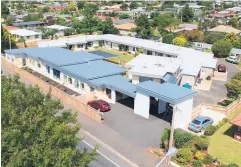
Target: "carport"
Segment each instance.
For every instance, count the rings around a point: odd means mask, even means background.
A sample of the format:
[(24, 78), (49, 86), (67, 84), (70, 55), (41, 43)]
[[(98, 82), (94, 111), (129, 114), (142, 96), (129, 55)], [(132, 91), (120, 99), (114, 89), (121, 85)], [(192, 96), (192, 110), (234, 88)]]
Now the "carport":
[(174, 107), (178, 108), (177, 109), (174, 116), (173, 115), (174, 123), (174, 128), (184, 128), (191, 120), (192, 111), (193, 107), (193, 97), (196, 93), (195, 91), (185, 88), (179, 86), (175, 84), (167, 83), (160, 84), (152, 81), (146, 81), (136, 85), (136, 94), (134, 108), (134, 113), (149, 119), (150, 109), (150, 97), (153, 97), (159, 99), (158, 104), (158, 113), (162, 113), (166, 111), (167, 105), (170, 104)]
[(130, 79), (120, 75), (113, 75), (115, 76), (103, 77), (105, 78), (100, 78), (93, 80), (91, 80), (91, 83), (95, 85), (98, 85), (98, 87), (106, 88), (106, 94), (109, 93), (109, 96), (111, 103), (115, 104), (117, 101), (128, 98), (135, 98), (135, 96), (136, 86), (131, 83), (130, 80)]

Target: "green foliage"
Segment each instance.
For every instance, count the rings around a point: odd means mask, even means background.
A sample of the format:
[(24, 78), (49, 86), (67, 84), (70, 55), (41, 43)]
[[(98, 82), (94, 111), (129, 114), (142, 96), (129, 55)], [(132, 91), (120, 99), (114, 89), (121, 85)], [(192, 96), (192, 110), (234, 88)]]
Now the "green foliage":
[(77, 3), (77, 7), (80, 11), (81, 10), (84, 8), (85, 4), (85, 2), (83, 1), (78, 1)]
[(5, 1), (1, 1), (1, 15), (4, 19), (5, 18), (10, 14), (10, 12), (7, 6)]
[(7, 25), (11, 26), (15, 20), (13, 16), (9, 15), (7, 16), (5, 21)]
[(182, 130), (175, 130), (174, 137), (175, 142), (175, 146), (178, 148), (182, 148), (187, 147), (189, 148), (192, 147), (194, 139), (194, 137), (191, 133), (180, 131)]
[(226, 34), (227, 33), (217, 32), (205, 32), (204, 37), (204, 42), (210, 44), (212, 44), (219, 40), (221, 40), (225, 38)]
[(190, 149), (191, 148), (182, 148), (180, 149), (179, 149), (176, 155), (176, 161), (181, 164), (184, 165), (186, 165), (192, 161), (192, 153)]
[(204, 131), (204, 135), (209, 136), (213, 135), (216, 131), (217, 129), (217, 127), (213, 125), (210, 125), (206, 127)]
[(227, 34), (225, 37), (225, 40), (230, 42), (233, 46), (233, 47), (237, 48), (241, 48), (241, 44), (240, 41), (241, 43), (240, 37), (234, 34), (235, 33), (229, 33), (231, 34)]
[(228, 57), (232, 48), (232, 44), (229, 42), (224, 40), (220, 40), (216, 42), (215, 42), (212, 47), (212, 51), (216, 57), (223, 58), (227, 57), (227, 55)]
[(130, 16), (127, 14), (124, 13), (119, 15), (119, 19), (128, 19)]
[(208, 165), (208, 164), (212, 164), (214, 160), (212, 156), (211, 155), (207, 155), (203, 160), (203, 162), (202, 160), (203, 164)]
[(183, 22), (191, 22), (193, 20), (194, 14), (191, 8), (190, 9), (188, 3), (183, 9), (181, 15), (182, 13), (182, 18)]
[(39, 14), (28, 14), (28, 15), (23, 18), (23, 19), (25, 22), (34, 21), (38, 21), (41, 17), (41, 15)]
[(135, 52), (134, 57), (138, 56), (140, 53), (141, 52)]
[(1, 101), (2, 109), (2, 139), (1, 144), (2, 148), (1, 161), (2, 166), (13, 166), (17, 167), (28, 166), (86, 166), (92, 161), (95, 160), (95, 151), (89, 153), (85, 150), (75, 149), (80, 139), (77, 135), (81, 126), (75, 122), (76, 116), (67, 111), (62, 114), (58, 111), (64, 108), (63, 107), (59, 100), (55, 100), (51, 98), (50, 94), (45, 95), (41, 93), (37, 86), (32, 86), (26, 87), (24, 83), (19, 82), (19, 76), (10, 77), (1, 76), (1, 92), (2, 97)]
[(202, 162), (198, 160), (196, 160), (192, 162), (192, 167), (202, 167)]
[(171, 27), (175, 27), (179, 25), (180, 24), (180, 20), (176, 18), (171, 14), (167, 13), (165, 14), (161, 14), (161, 15), (157, 13), (157, 14), (154, 13), (152, 17), (153, 17), (153, 21), (152, 24), (153, 26), (157, 26), (159, 28)]
[(164, 35), (162, 39), (162, 41), (163, 43), (172, 44), (173, 42), (174, 37), (175, 39), (175, 35), (173, 33), (169, 33), (169, 34)]
[(121, 9), (125, 11), (126, 9), (127, 11), (128, 5), (128, 4), (123, 2), (120, 7)]
[(138, 7), (138, 3), (136, 1), (132, 1), (130, 4), (130, 9), (136, 9)]
[(203, 160), (205, 158), (205, 154), (203, 152), (199, 151), (197, 151), (194, 156), (195, 158), (195, 159), (199, 160)]
[(168, 144), (170, 136), (170, 129), (165, 128), (164, 131), (164, 132), (161, 138), (161, 142), (160, 147), (166, 150), (168, 150)]
[(173, 39), (173, 44), (175, 45), (184, 47), (187, 46), (188, 42), (186, 38), (182, 36), (180, 36)]
[(144, 53), (144, 48), (140, 48), (139, 52), (142, 53)]
[(236, 99), (241, 96), (241, 72), (240, 72), (236, 74), (230, 81), (225, 84), (226, 87), (228, 92), (227, 95), (229, 98), (233, 98)]
[(119, 32), (119, 30), (114, 27), (112, 19), (109, 17), (108, 18), (107, 16), (106, 21), (99, 22), (98, 25), (98, 30), (102, 32), (102, 34), (118, 34)]
[[(3, 51), (9, 49), (10, 49), (9, 35), (8, 31), (1, 26), (1, 53), (5, 52)], [(17, 48), (16, 44), (13, 38), (10, 38), (11, 44), (11, 48), (13, 49)]]
[(197, 137), (197, 141), (195, 145), (196, 146), (198, 150), (207, 150), (207, 149), (209, 145), (209, 139), (207, 137), (203, 136), (202, 136), (198, 138)]
[(178, 36), (182, 36), (186, 38), (188, 41), (193, 42), (202, 42), (204, 39), (204, 35), (202, 31), (197, 30), (193, 30), (191, 31), (184, 31), (178, 34)]
[(135, 30), (140, 37), (141, 35), (141, 38), (146, 39), (150, 38), (152, 31), (151, 26), (149, 20), (146, 15), (142, 14), (140, 16), (135, 19), (136, 26), (137, 26)]
[(73, 34), (75, 33), (75, 29), (71, 28), (67, 29), (65, 29), (64, 32), (64, 36), (74, 35)]

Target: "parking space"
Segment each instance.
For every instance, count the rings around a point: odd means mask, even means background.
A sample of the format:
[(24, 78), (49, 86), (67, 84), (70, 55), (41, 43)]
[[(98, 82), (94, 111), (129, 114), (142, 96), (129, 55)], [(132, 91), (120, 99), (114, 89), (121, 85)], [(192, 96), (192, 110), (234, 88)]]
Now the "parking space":
[(112, 104), (111, 106), (112, 108), (110, 112), (104, 113), (104, 124), (113, 129), (117, 132), (123, 135), (133, 142), (134, 143), (139, 145), (145, 148), (152, 146), (153, 147), (158, 147), (160, 143), (160, 138), (165, 128), (169, 128), (170, 127), (170, 123), (166, 121), (152, 115), (151, 114), (149, 119), (146, 119), (138, 115), (134, 114), (134, 111), (132, 106), (130, 103), (126, 105), (122, 100), (121, 103), (117, 102), (116, 104)]
[(224, 60), (226, 59), (218, 59), (218, 61), (217, 65), (222, 64), (223, 64), (226, 66), (227, 70), (227, 77), (226, 81), (217, 80), (213, 80), (212, 83), (211, 89), (208, 91), (199, 90), (198, 93), (198, 95), (194, 97), (194, 107), (202, 103), (215, 104), (216, 104), (225, 98), (227, 94), (227, 89), (226, 91), (225, 83), (231, 80), (231, 79), (236, 73), (240, 71), (234, 64), (229, 63)]

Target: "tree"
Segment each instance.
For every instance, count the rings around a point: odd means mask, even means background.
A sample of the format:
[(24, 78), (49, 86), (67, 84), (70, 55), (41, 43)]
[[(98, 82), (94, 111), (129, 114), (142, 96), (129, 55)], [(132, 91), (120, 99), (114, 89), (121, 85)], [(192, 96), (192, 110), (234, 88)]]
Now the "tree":
[(236, 98), (241, 97), (241, 72), (238, 73), (227, 83), (225, 85), (227, 89), (228, 95), (227, 93), (228, 97), (238, 99)]
[(233, 46), (233, 47), (238, 48), (240, 48), (241, 47), (240, 38), (241, 37), (239, 37), (233, 33), (230, 33), (225, 36), (225, 40), (230, 42)]
[(239, 18), (235, 16), (229, 20), (228, 24), (235, 28), (239, 28)]
[(232, 48), (232, 44), (228, 41), (222, 40), (218, 40), (220, 41), (215, 42), (212, 47), (212, 51), (216, 57), (223, 58), (227, 57), (227, 55), (228, 57)]
[(64, 32), (64, 36), (66, 36), (73, 35), (75, 32), (76, 31), (72, 28), (67, 28), (69, 29), (65, 29)]
[(11, 26), (15, 20), (13, 16), (9, 15), (8, 15), (5, 21), (7, 25)]
[(128, 19), (130, 16), (128, 14), (122, 13), (124, 14), (119, 15), (119, 19)]
[(204, 35), (202, 31), (196, 30), (193, 30), (189, 31), (183, 31), (178, 34), (178, 36), (184, 36), (188, 41), (195, 42), (202, 42), (204, 39)]
[(161, 36), (159, 31), (155, 29), (156, 30), (154, 30), (152, 35), (155, 37), (160, 37)]
[(6, 18), (10, 13), (8, 8), (5, 2), (3, 1), (1, 1), (1, 14), (3, 18)]
[(205, 32), (204, 37), (204, 41), (209, 44), (212, 44), (219, 40), (221, 40), (225, 38), (226, 34), (227, 33), (217, 32)]
[(176, 36), (172, 33), (168, 34), (167, 34), (163, 36), (162, 41), (163, 43), (172, 44), (173, 44), (173, 40), (175, 37)]
[(98, 26), (98, 30), (102, 32), (102, 34), (117, 34), (120, 32), (114, 27), (113, 22), (109, 16), (108, 18), (107, 16), (106, 21), (102, 22), (99, 22)]
[(28, 14), (28, 15), (23, 18), (23, 19), (25, 22), (32, 21), (37, 21), (42, 17), (38, 14)]
[(140, 37), (145, 39), (150, 38), (152, 32), (150, 23), (146, 15), (142, 14), (140, 16), (135, 19), (135, 21), (137, 28), (136, 26), (135, 30)]
[(130, 9), (133, 10), (131, 9), (136, 9), (138, 7), (138, 3), (136, 1), (132, 1), (130, 4)]
[(166, 13), (168, 14), (164, 14), (158, 15), (160, 14), (154, 14), (153, 17), (153, 21), (152, 25), (155, 26), (156, 26), (160, 29), (161, 28), (171, 27), (175, 27), (179, 25), (180, 24), (180, 20), (175, 18), (172, 14)]
[[(10, 45), (9, 38), (10, 35), (9, 35), (8, 31), (1, 26), (1, 39), (2, 37), (1, 42), (1, 53), (5, 52), (3, 51), (9, 49), (10, 49)], [(17, 48), (16, 44), (13, 37), (10, 38), (11, 44), (11, 49), (13, 49)]]
[(122, 10), (127, 10), (128, 6), (126, 3), (122, 3), (120, 7)]
[(182, 47), (187, 46), (188, 42), (185, 37), (181, 36), (174, 38), (173, 43), (175, 45), (182, 46), (184, 46)]
[(77, 7), (80, 11), (81, 10), (84, 8), (85, 4), (85, 2), (83, 1), (78, 1), (77, 3)]
[(181, 14), (182, 16), (182, 20), (185, 22), (191, 22), (193, 20), (194, 14), (191, 8), (190, 9), (188, 3), (183, 9)]
[(66, 110), (61, 113), (59, 112), (63, 107), (59, 100), (54, 100), (49, 93), (46, 95), (42, 94), (37, 86), (32, 86), (26, 87), (25, 84), (19, 81), (19, 76), (15, 75), (13, 78), (4, 76), (1, 77), (2, 113), (2, 145), (1, 164), (4, 166), (13, 166), (17, 167), (26, 166), (30, 166), (34, 167), (41, 166), (87, 166), (91, 161), (95, 160), (96, 151), (88, 152), (84, 149), (82, 150), (76, 148), (79, 141), (78, 132), (80, 128), (80, 125), (76, 123), (76, 115), (72, 114), (70, 111)]

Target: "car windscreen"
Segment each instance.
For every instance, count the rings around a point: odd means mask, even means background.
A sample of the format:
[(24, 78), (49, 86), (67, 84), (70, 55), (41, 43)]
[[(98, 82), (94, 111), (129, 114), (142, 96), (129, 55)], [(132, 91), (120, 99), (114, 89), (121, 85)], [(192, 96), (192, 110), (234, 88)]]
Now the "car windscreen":
[(102, 104), (107, 107), (110, 105), (107, 103)]
[(199, 125), (200, 125), (201, 121), (195, 120), (193, 120), (192, 123)]

